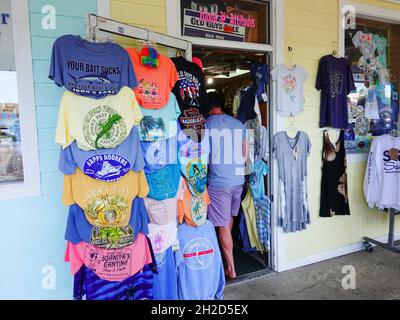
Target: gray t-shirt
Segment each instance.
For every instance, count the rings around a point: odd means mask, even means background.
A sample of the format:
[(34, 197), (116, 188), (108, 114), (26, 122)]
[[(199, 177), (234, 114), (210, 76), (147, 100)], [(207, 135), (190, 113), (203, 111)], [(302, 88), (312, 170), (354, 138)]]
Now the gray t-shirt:
[(306, 229), (306, 225), (310, 223), (310, 217), (307, 192), (307, 160), (311, 148), (311, 144), (308, 135), (304, 132), (299, 131), (295, 138), (290, 138), (286, 132), (280, 132), (275, 135), (273, 141), (273, 152), (278, 164), (279, 174), (279, 187), (280, 199), (279, 222), (279, 226), (282, 227), (284, 232), (294, 232)]

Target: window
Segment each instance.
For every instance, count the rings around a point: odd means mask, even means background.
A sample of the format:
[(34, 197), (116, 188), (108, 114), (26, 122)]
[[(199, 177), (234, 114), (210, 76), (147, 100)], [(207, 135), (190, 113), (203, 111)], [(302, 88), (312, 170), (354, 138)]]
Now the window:
[[(37, 151), (34, 100), (33, 95), (32, 62), (30, 50), (30, 38), (28, 10), (27, 0), (20, 1), (0, 0), (0, 133), (0, 199), (8, 199), (38, 195), (40, 193), (39, 170)], [(16, 22), (18, 16), (18, 24)]]
[(249, 0), (238, 1), (232, 0), (181, 0), (181, 33), (185, 36), (221, 40), (266, 44), (270, 44), (269, 23), (269, 2)]
[(397, 128), (399, 112), (399, 99), (400, 59), (400, 48), (398, 44), (400, 40), (400, 25), (358, 17), (357, 16), (355, 29), (345, 30), (345, 54), (351, 64), (357, 90), (349, 95), (349, 117), (352, 129), (346, 133), (346, 148), (348, 153), (365, 153), (369, 151), (370, 143), (374, 136), (383, 135)]

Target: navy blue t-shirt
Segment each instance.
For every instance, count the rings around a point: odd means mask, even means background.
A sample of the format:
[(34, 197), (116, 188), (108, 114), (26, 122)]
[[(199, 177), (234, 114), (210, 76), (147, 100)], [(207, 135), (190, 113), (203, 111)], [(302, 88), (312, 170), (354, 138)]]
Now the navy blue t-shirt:
[(68, 90), (78, 95), (93, 98), (104, 98), (105, 96), (117, 94), (122, 87), (127, 86), (134, 89), (137, 85), (137, 79), (131, 61), (127, 52), (120, 46), (111, 42), (101, 43), (92, 43), (78, 36), (70, 35), (66, 35), (59, 38), (54, 42), (49, 73), (49, 78), (55, 82), (60, 87), (64, 86)]
[(329, 127), (341, 129), (349, 129), (348, 118), (347, 95), (352, 91), (356, 89), (350, 64), (346, 58), (337, 58), (332, 55), (327, 55), (320, 59), (316, 85), (316, 89), (321, 91), (320, 128)]

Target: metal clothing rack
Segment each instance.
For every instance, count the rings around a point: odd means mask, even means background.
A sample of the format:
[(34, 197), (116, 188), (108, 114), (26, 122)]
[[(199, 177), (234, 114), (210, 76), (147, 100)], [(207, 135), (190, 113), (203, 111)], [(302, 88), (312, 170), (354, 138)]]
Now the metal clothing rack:
[(397, 253), (400, 253), (400, 247), (396, 246), (395, 243), (394, 234), (395, 220), (395, 216), (399, 214), (395, 209), (390, 209), (389, 213), (390, 215), (389, 227), (388, 242), (387, 244), (368, 237), (364, 237), (364, 246), (366, 251), (368, 252), (372, 252), (373, 248), (372, 244), (376, 245), (377, 246), (382, 247), (387, 250)]
[(190, 62), (192, 58), (192, 43), (186, 40), (151, 31), (147, 29), (134, 26), (103, 17), (91, 13), (87, 15), (86, 33), (92, 41), (96, 41), (99, 37), (100, 33), (104, 32), (139, 40), (149, 41), (158, 44), (171, 48), (177, 49), (185, 52), (185, 56)]

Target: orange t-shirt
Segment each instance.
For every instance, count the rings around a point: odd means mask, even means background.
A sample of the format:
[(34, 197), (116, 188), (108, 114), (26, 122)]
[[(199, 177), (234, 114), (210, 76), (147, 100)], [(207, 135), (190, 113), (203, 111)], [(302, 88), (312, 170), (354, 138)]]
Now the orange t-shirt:
[(179, 199), (177, 204), (178, 212), (178, 219), (180, 224), (182, 224), (184, 218), (187, 225), (194, 227), (197, 227), (202, 225), (206, 222), (208, 206), (210, 202), (208, 193), (207, 189), (201, 197), (195, 196), (191, 193), (186, 180), (185, 181), (185, 188), (184, 192), (183, 199)]
[(69, 206), (76, 203), (82, 208), (89, 223), (97, 227), (123, 227), (128, 225), (130, 219), (132, 202), (136, 196), (143, 198), (148, 194), (149, 189), (145, 175), (143, 171), (138, 172), (130, 171), (120, 179), (114, 182), (105, 182), (94, 179), (84, 174), (78, 167), (73, 175), (64, 175), (63, 194), (62, 198), (64, 205)]
[(162, 54), (159, 54), (159, 64), (158, 68), (153, 68), (142, 66), (140, 54), (135, 48), (128, 48), (127, 51), (131, 59), (138, 82), (138, 86), (134, 90), (137, 101), (141, 107), (149, 109), (160, 109), (167, 105), (171, 91), (178, 79), (178, 75), (174, 64), (170, 58)]

